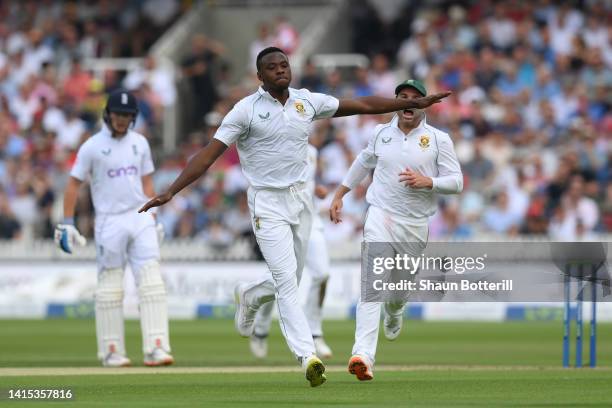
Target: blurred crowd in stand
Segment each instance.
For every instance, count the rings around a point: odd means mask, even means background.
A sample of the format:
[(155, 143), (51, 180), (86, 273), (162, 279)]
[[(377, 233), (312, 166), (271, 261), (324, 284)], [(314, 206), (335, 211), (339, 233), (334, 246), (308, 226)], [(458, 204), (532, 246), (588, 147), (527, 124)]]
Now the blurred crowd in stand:
[[(343, 97), (375, 95), (392, 97), (396, 84), (409, 77), (424, 80), (429, 91), (452, 90), (453, 95), (427, 110), (427, 122), (450, 133), (466, 179), (462, 195), (441, 197), (437, 214), (431, 220), (430, 239), (475, 238), (484, 233), (505, 237), (520, 234), (538, 234), (561, 240), (593, 239), (598, 233), (612, 232), (612, 7), (606, 1), (487, 1), (389, 2), (352, 0), (346, 20), (352, 26), (351, 51), (369, 56), (370, 66), (321, 71), (308, 59), (291, 85)], [(142, 68), (123, 77), (107, 71), (100, 82), (81, 62), (93, 56), (146, 55), (147, 47), (183, 11), (178, 2), (146, 1), (139, 8), (120, 11), (118, 4), (128, 5), (134, 2), (95, 1), (85, 2), (21, 2), (1, 2), (0, 52), (0, 239), (22, 236), (25, 225), (32, 225), (35, 237), (49, 237), (52, 214), (60, 193), (52, 174), (64, 174), (72, 163), (75, 148), (95, 128), (107, 90), (120, 85), (132, 88), (143, 101), (137, 129), (153, 139), (164, 107), (174, 105), (178, 91), (173, 77), (149, 57)], [(197, 34), (178, 68), (178, 86), (189, 89), (193, 101), (186, 115), (187, 128), (175, 153), (157, 157), (156, 189), (164, 189), (178, 174), (191, 155), (212, 138), (223, 117), (236, 101), (257, 89), (254, 58), (265, 46), (276, 45), (293, 54), (301, 45), (298, 32), (286, 16), (260, 23), (247, 52), (251, 71), (240, 83), (231, 83), (231, 69), (223, 41)], [(251, 232), (251, 222), (245, 192), (247, 186), (233, 145), (208, 173), (159, 211), (159, 218), (171, 238), (197, 238), (222, 248)], [(311, 142), (319, 151), (317, 182), (332, 189), (341, 182), (353, 159), (367, 143), (377, 123), (390, 120), (391, 115), (350, 117), (316, 122)], [(343, 224), (325, 224), (327, 238), (332, 242), (361, 236), (367, 182), (346, 197)], [(79, 209), (79, 228), (91, 235), (91, 204), (84, 198)], [(62, 15), (62, 23), (49, 26), (47, 16)], [(136, 34), (117, 38), (117, 26)], [(317, 205), (325, 215), (328, 203), (324, 200)]]
[[(59, 210), (64, 183), (80, 144), (99, 129), (101, 113), (106, 102), (106, 93), (123, 86), (134, 92), (140, 99), (140, 113), (135, 128), (155, 142), (158, 135), (164, 107), (174, 104), (176, 93), (174, 78), (168, 71), (158, 66), (153, 56), (146, 57), (141, 67), (128, 74), (102, 65), (91, 65), (91, 59), (144, 56), (151, 46), (185, 10), (186, 5), (177, 0), (100, 0), (78, 1), (36, 0), (0, 1), (0, 239), (51, 238)], [(87, 235), (91, 236), (93, 223), (91, 203), (84, 188), (79, 201), (79, 228)]]

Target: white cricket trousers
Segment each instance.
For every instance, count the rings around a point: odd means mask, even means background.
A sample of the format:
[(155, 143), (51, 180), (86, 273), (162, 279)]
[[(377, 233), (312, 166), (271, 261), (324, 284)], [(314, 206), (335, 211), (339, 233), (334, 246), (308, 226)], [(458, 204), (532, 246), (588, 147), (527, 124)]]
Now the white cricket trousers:
[(319, 216), (317, 214), (313, 219), (313, 223), (306, 258), (306, 268), (311, 278), (307, 296), (303, 307), (307, 317), (309, 326), (313, 336), (323, 336), (322, 323), (322, 310), (325, 293), (325, 287), (329, 278), (330, 263), (327, 248), (327, 244), (324, 234), (324, 226)]
[[(364, 242), (380, 242), (413, 243), (402, 248), (406, 253), (414, 251), (413, 256), (419, 256), (426, 246), (428, 237), (428, 224), (420, 224), (410, 217), (402, 217), (389, 213), (379, 207), (369, 206), (364, 227)], [(363, 302), (359, 299), (356, 311), (356, 322), (355, 343), (351, 354), (365, 355), (374, 365), (377, 345), (382, 302)], [(384, 304), (387, 312), (391, 314), (403, 314), (404, 303), (388, 302)]]
[(312, 198), (305, 183), (300, 183), (284, 189), (259, 189), (251, 187), (248, 191), (248, 202), (251, 213), (253, 229), (261, 251), (268, 267), (266, 276), (247, 285), (246, 293), (247, 303), (259, 306), (276, 298), (278, 306), (279, 322), (283, 334), (291, 351), (300, 362), (316, 352), (307, 319), (298, 299), (298, 285), (302, 272), (311, 229), (313, 210)]
[[(305, 269), (311, 278), (304, 306), (303, 307), (309, 326), (314, 337), (323, 336), (322, 323), (322, 308), (324, 299), (325, 289), (329, 276), (330, 263), (324, 233), (324, 227), (319, 215), (314, 215), (312, 224), (311, 235), (308, 243), (308, 247), (305, 262)], [(269, 334), (272, 318), (272, 313), (274, 302), (268, 302), (261, 306), (256, 317), (254, 327), (254, 335), (265, 336)]]

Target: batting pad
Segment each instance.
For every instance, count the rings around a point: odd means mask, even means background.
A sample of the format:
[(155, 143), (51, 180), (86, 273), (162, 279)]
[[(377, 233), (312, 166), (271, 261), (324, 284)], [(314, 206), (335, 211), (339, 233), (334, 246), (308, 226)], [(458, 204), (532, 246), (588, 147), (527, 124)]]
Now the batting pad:
[(98, 276), (98, 283), (95, 295), (95, 305), (96, 331), (98, 347), (98, 358), (102, 360), (110, 353), (118, 353), (125, 356), (124, 331), (123, 300), (124, 295), (123, 286), (123, 269), (116, 268), (114, 269), (105, 269), (101, 270)]
[(156, 260), (144, 265), (139, 274), (140, 279), (138, 289), (139, 293), (140, 307), (141, 326), (143, 341), (143, 352), (146, 354), (150, 353), (156, 348), (160, 348), (170, 353), (167, 305), (165, 285), (162, 279), (158, 261)]

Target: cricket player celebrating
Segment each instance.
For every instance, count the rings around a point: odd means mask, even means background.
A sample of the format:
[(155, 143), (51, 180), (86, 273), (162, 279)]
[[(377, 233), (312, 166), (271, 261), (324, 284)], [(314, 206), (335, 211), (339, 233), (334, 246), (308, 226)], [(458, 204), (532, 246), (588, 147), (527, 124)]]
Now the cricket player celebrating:
[[(332, 351), (324, 340), (322, 326), (322, 308), (325, 297), (327, 284), (329, 277), (329, 259), (324, 232), (324, 227), (319, 215), (315, 212), (312, 219), (312, 227), (305, 261), (305, 265), (310, 274), (311, 280), (304, 307), (304, 311), (312, 334), (315, 347), (316, 355), (324, 359), (332, 358)], [(250, 339), (250, 348), (253, 355), (258, 358), (266, 358), (268, 349), (267, 340), (271, 324), (274, 302), (272, 301), (260, 306), (255, 320), (253, 332)], [(308, 145), (308, 158), (309, 164), (308, 189), (313, 197), (313, 205), (315, 205), (315, 198), (323, 199), (328, 193), (327, 188), (321, 185), (316, 185), (316, 169), (318, 157), (317, 149), (313, 145)]]
[(139, 113), (136, 98), (125, 90), (119, 90), (110, 94), (103, 115), (105, 126), (80, 147), (64, 195), (64, 220), (55, 229), (55, 240), (63, 251), (71, 254), (74, 244), (85, 245), (85, 239), (74, 226), (74, 216), (78, 190), (83, 181), (90, 180), (92, 199), (95, 210), (95, 235), (98, 270), (98, 280), (95, 296), (95, 308), (98, 357), (104, 366), (111, 367), (129, 366), (131, 362), (126, 356), (124, 337), (123, 296), (124, 269), (128, 261), (134, 275), (139, 294), (144, 363), (148, 366), (168, 365), (174, 363), (170, 350), (165, 286), (161, 276), (159, 264), (159, 242), (163, 237), (163, 229), (160, 225), (156, 227), (154, 216), (138, 214), (136, 210), (149, 197), (154, 196), (152, 176), (154, 169), (149, 145), (145, 137), (129, 129)]
[[(330, 217), (333, 222), (341, 222), (342, 200), (345, 194), (355, 187), (374, 169), (373, 181), (368, 190), (366, 200), (370, 204), (364, 227), (364, 242), (410, 243), (407, 247), (413, 256), (418, 256), (425, 247), (428, 239), (428, 218), (435, 213), (437, 206), (436, 193), (449, 194), (461, 193), (463, 186), (463, 176), (449, 135), (427, 124), (423, 109), (408, 108), (399, 110), (389, 123), (378, 125), (367, 147), (357, 156), (343, 182), (335, 194), (330, 210)], [(349, 365), (349, 372), (362, 381), (372, 379), (378, 336), (381, 302), (365, 302), (360, 299), (357, 307), (355, 340)], [(395, 340), (401, 331), (404, 301), (384, 303), (384, 333), (388, 340)], [(407, 80), (395, 88), (396, 99), (413, 100), (427, 95), (426, 87), (419, 80)]]
[(307, 187), (308, 171), (307, 147), (313, 120), (345, 115), (382, 113), (405, 109), (425, 108), (449, 95), (445, 93), (414, 99), (394, 99), (371, 97), (340, 101), (332, 96), (290, 88), (291, 72), (288, 57), (280, 48), (270, 47), (261, 51), (256, 58), (257, 76), (263, 84), (255, 93), (240, 100), (226, 116), (211, 142), (196, 154), (167, 191), (151, 200), (141, 208), (141, 212), (168, 202), (181, 190), (204, 174), (209, 167), (232, 143), (236, 143), (243, 172), (249, 182), (248, 199), (254, 233), (271, 274), (266, 278), (238, 285), (235, 292), (237, 302), (235, 325), (241, 336), (248, 337), (252, 334), (255, 316), (259, 306), (273, 299), (277, 300), (281, 329), (290, 349), (305, 370), (305, 375), (311, 386), (317, 387), (326, 381), (324, 364), (316, 356), (311, 330), (298, 300), (298, 284), (304, 264), (304, 258), (311, 229), (312, 199)]

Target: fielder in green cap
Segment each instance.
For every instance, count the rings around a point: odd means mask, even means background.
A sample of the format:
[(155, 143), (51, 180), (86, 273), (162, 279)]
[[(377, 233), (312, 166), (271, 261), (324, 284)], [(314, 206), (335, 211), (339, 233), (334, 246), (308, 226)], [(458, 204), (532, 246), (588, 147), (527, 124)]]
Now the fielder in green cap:
[(395, 93), (396, 97), (397, 97), (401, 90), (406, 88), (409, 87), (416, 89), (421, 95), (421, 96), (425, 96), (427, 95), (427, 91), (425, 85), (419, 80), (413, 79), (409, 79), (399, 84), (395, 89)]
[[(426, 123), (424, 109), (409, 108), (397, 111), (391, 121), (377, 126), (367, 147), (360, 152), (335, 195), (330, 210), (330, 219), (336, 223), (341, 222), (342, 198), (373, 171), (373, 180), (368, 189), (366, 199), (370, 206), (364, 227), (364, 242), (369, 243), (395, 243), (384, 250), (385, 257), (405, 256), (419, 257), (426, 246), (429, 234), (428, 221), (437, 209), (437, 194), (459, 194), (463, 187), (463, 176), (449, 134)], [(361, 381), (373, 379), (374, 366), (380, 320), (381, 307), (384, 312), (384, 335), (389, 340), (394, 340), (399, 336), (402, 326), (405, 297), (394, 298), (384, 297), (372, 279), (372, 275), (366, 270), (362, 278), (362, 295), (357, 306), (355, 342), (347, 370)], [(395, 98), (410, 100), (427, 96), (427, 91), (421, 80), (409, 79), (399, 84), (395, 90)]]

